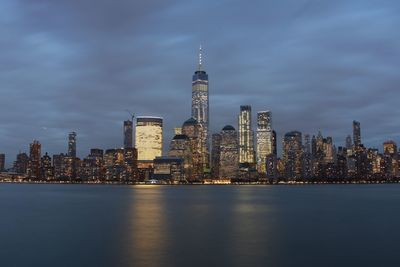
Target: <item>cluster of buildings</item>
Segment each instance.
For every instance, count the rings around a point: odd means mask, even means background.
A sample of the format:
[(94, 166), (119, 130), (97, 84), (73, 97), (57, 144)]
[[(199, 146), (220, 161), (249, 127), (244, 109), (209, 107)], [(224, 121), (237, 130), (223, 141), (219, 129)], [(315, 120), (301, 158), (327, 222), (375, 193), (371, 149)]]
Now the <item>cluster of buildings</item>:
[(133, 117), (123, 122), (123, 148), (102, 150), (98, 148), (91, 149), (89, 155), (81, 160), (76, 154), (77, 134), (72, 131), (68, 137), (68, 152), (51, 156), (46, 153), (42, 155), (39, 141), (34, 141), (30, 144), (29, 155), (25, 153), (18, 154), (12, 169), (6, 172), (4, 167), (5, 155), (0, 153), (0, 170), (3, 176), (34, 180), (51, 181), (133, 182), (154, 181), (162, 181), (168, 183), (240, 182), (317, 181), (341, 181), (396, 180), (399, 176), (400, 157), (396, 143), (392, 141), (384, 141), (382, 154), (377, 149), (367, 148), (362, 144), (360, 122), (353, 121), (353, 137), (348, 136), (344, 145), (336, 147), (331, 137), (323, 137), (321, 133), (312, 136), (296, 131), (287, 132), (283, 137), (281, 157), (278, 156), (276, 132), (273, 128), (271, 111), (260, 111), (256, 113), (255, 131), (253, 131), (252, 108), (248, 105), (240, 106), (236, 128), (231, 125), (226, 125), (217, 133), (209, 134), (209, 102), (208, 75), (203, 68), (201, 49), (198, 67), (192, 78), (192, 105), (190, 117), (174, 130), (175, 134), (167, 148), (163, 148), (163, 118), (150, 116)]

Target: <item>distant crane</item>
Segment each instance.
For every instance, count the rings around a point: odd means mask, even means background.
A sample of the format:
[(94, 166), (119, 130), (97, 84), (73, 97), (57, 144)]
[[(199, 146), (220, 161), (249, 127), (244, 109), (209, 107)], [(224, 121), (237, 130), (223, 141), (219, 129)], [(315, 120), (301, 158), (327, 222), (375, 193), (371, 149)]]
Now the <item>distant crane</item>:
[(133, 120), (135, 116), (134, 113), (133, 114), (130, 110), (126, 109), (126, 113), (127, 111), (128, 113), (131, 117), (132, 124), (133, 124)]

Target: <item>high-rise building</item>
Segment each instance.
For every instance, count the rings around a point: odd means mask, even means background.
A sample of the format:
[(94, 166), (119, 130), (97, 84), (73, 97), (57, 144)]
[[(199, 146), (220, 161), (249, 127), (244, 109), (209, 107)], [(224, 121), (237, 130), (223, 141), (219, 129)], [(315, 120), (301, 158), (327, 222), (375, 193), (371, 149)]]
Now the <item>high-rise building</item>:
[(25, 153), (19, 153), (16, 158), (16, 160), (14, 163), (14, 171), (17, 173), (22, 174), (26, 174), (27, 172), (28, 167), (29, 163), (29, 158), (27, 154)]
[(38, 140), (34, 140), (30, 145), (30, 152), (28, 168), (27, 172), (29, 177), (39, 179), (41, 178), (40, 166), (41, 156), (41, 145)]
[(257, 122), (256, 145), (257, 169), (258, 173), (265, 174), (266, 172), (266, 156), (273, 153), (273, 147), (272, 143), (273, 135), (272, 130), (271, 115), (271, 111), (261, 111), (257, 113)]
[(124, 150), (122, 149), (109, 149), (105, 151), (104, 157), (105, 175), (105, 179), (109, 181), (123, 181), (124, 179)]
[(132, 181), (136, 179), (137, 161), (137, 152), (136, 148), (131, 147), (129, 148), (124, 148), (123, 152), (124, 160), (124, 169), (123, 180), (126, 181)]
[(351, 149), (352, 147), (352, 140), (350, 135), (349, 135), (346, 137), (345, 146), (347, 149)]
[(90, 154), (84, 159), (83, 159), (80, 173), (80, 177), (84, 180), (95, 181), (103, 180), (104, 176), (103, 169), (104, 164), (103, 161), (103, 150), (101, 149), (94, 148), (90, 150)]
[(254, 153), (253, 132), (251, 126), (251, 106), (246, 105), (244, 106), (240, 106), (240, 112), (238, 121), (239, 129), (239, 163), (247, 163), (254, 164)]
[(191, 180), (200, 180), (203, 178), (206, 164), (204, 155), (204, 151), (205, 147), (204, 144), (205, 140), (203, 137), (204, 132), (202, 128), (202, 125), (193, 118), (190, 118), (183, 123), (182, 128), (182, 134), (187, 136), (189, 140), (192, 154), (192, 167), (191, 176), (186, 179)]
[(124, 121), (123, 129), (124, 133), (124, 148), (132, 148), (133, 146), (133, 121), (129, 120), (125, 120), (127, 121)]
[(0, 172), (3, 172), (5, 169), (5, 154), (0, 154)]
[(177, 157), (182, 158), (183, 161), (184, 175), (183, 179), (190, 180), (190, 177), (192, 177), (193, 161), (192, 142), (187, 135), (182, 134), (182, 131), (180, 131), (180, 134), (176, 134), (170, 144), (168, 155), (168, 157)]
[(203, 133), (201, 135), (204, 140), (202, 142), (204, 148), (202, 148), (203, 154), (202, 156), (205, 163), (205, 168), (209, 169), (209, 160), (210, 162), (209, 153), (209, 102), (209, 89), (208, 85), (209, 83), (208, 79), (208, 75), (203, 68), (202, 53), (202, 49), (200, 46), (198, 67), (197, 69), (192, 77), (192, 102), (191, 115), (200, 125), (201, 123)]
[(353, 139), (355, 148), (360, 146), (362, 142), (361, 141), (361, 133), (360, 122), (356, 121), (353, 121)]
[(41, 159), (41, 177), (46, 180), (52, 180), (54, 177), (54, 173), (52, 165), (52, 160), (48, 153), (46, 152), (44, 156)]
[(212, 135), (212, 141), (211, 160), (211, 167), (212, 177), (217, 178), (219, 177), (220, 162), (220, 158), (221, 138), (221, 134), (217, 133), (216, 133)]
[(283, 142), (283, 153), (282, 155), (284, 163), (285, 169), (285, 176), (290, 179), (291, 178), (302, 178), (302, 158), (303, 154), (302, 147), (302, 136), (301, 132), (296, 131), (292, 131), (285, 134)]
[(230, 125), (226, 125), (222, 130), (220, 135), (221, 135), (220, 155), (219, 174), (220, 178), (237, 178), (239, 169), (239, 154), (238, 135), (234, 127)]
[(163, 134), (163, 120), (161, 117), (141, 116), (137, 118), (136, 129), (135, 142), (135, 146), (137, 150), (138, 154), (138, 161), (151, 161), (158, 157), (162, 156)]
[(312, 160), (311, 145), (310, 136), (309, 134), (305, 134), (304, 139), (304, 147), (303, 166), (303, 173), (305, 178), (311, 178), (312, 176)]
[(277, 156), (277, 135), (275, 130), (273, 130), (272, 133), (272, 150), (274, 155)]
[(75, 158), (76, 156), (76, 132), (70, 132), (68, 138), (68, 156), (71, 157)]
[(68, 156), (62, 153), (61, 154), (57, 154), (53, 155), (53, 159), (54, 177), (55, 179), (60, 180), (64, 179), (64, 168), (65, 170), (64, 163), (64, 157), (66, 157)]

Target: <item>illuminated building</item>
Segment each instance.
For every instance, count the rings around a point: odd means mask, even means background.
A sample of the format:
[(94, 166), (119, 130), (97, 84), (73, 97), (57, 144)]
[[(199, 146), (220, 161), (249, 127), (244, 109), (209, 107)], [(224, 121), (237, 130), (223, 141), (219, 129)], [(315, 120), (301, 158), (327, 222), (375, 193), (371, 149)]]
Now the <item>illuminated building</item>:
[(312, 176), (312, 157), (311, 148), (310, 135), (308, 134), (306, 134), (304, 138), (304, 146), (303, 165), (303, 174), (304, 178), (311, 178)]
[(68, 138), (68, 156), (71, 157), (76, 157), (76, 132), (70, 132)]
[(200, 46), (198, 67), (194, 74), (192, 78), (192, 98), (191, 117), (195, 119), (201, 126), (201, 138), (203, 139), (201, 143), (203, 147), (202, 149), (202, 154), (204, 166), (204, 171), (209, 168), (209, 132), (209, 97), (208, 78), (208, 74), (204, 71), (202, 61), (202, 50)]
[(230, 125), (226, 125), (222, 130), (220, 134), (221, 135), (220, 154), (219, 174), (220, 178), (224, 179), (228, 178), (229, 179), (238, 177), (239, 165), (239, 155), (238, 136), (235, 128)]
[(54, 174), (52, 164), (52, 160), (48, 153), (44, 153), (46, 154), (41, 158), (41, 177), (46, 180), (51, 180), (54, 178)]
[(0, 154), (0, 172), (3, 172), (5, 169), (5, 154)]
[(29, 177), (39, 179), (41, 178), (40, 166), (41, 154), (41, 145), (38, 140), (34, 140), (30, 145), (30, 152), (28, 168), (27, 173)]
[(174, 130), (174, 134), (176, 135), (178, 135), (182, 134), (182, 127), (175, 127)]
[(64, 160), (65, 159), (63, 158), (67, 156), (65, 154), (61, 153), (62, 154), (57, 154), (53, 155), (53, 159), (54, 177), (55, 179), (59, 180), (63, 179)]
[(123, 129), (124, 135), (124, 148), (132, 148), (133, 146), (133, 122), (130, 120), (126, 120), (128, 121), (124, 121)]
[(277, 155), (277, 139), (276, 132), (274, 129), (272, 132), (272, 152), (276, 157)]
[(397, 155), (397, 146), (396, 142), (392, 140), (388, 140), (383, 143), (383, 150), (385, 154), (393, 155)]
[(124, 150), (122, 149), (108, 149), (107, 151), (106, 149), (104, 156), (105, 178), (108, 181), (123, 181), (124, 179), (123, 175), (124, 171)]
[(136, 179), (137, 161), (137, 152), (136, 148), (131, 147), (129, 148), (124, 148), (123, 152), (124, 160), (124, 168), (123, 179), (126, 181), (132, 181)]
[(162, 155), (163, 135), (163, 119), (159, 117), (143, 116), (137, 118), (136, 129), (135, 142), (135, 146), (137, 150), (138, 154), (138, 161), (151, 161), (158, 157)]
[(253, 136), (253, 132), (251, 128), (251, 107), (247, 105), (248, 106), (240, 106), (240, 112), (238, 121), (239, 127), (239, 163), (247, 163), (254, 164), (254, 151)]
[(398, 154), (397, 143), (392, 140), (388, 140), (383, 143), (384, 156), (385, 155), (389, 156), (392, 162), (391, 163), (391, 174), (395, 177), (397, 176), (399, 171)]
[(332, 137), (328, 137), (325, 139), (323, 139), (323, 147), (324, 159), (324, 163), (333, 163), (334, 161), (334, 156), (335, 158), (334, 151), (333, 142)]
[(283, 142), (283, 152), (282, 157), (284, 162), (285, 170), (285, 176), (290, 179), (293, 178), (297, 179), (302, 177), (302, 158), (303, 154), (302, 147), (302, 134), (297, 131), (293, 131), (285, 134)]
[(265, 175), (266, 171), (266, 156), (273, 153), (273, 148), (272, 141), (273, 137), (271, 121), (271, 111), (261, 111), (257, 113), (257, 121), (256, 144), (257, 169), (258, 173)]
[(168, 157), (177, 157), (182, 159), (183, 161), (184, 174), (183, 179), (190, 179), (192, 176), (193, 162), (192, 143), (188, 136), (183, 134), (181, 134), (182, 132), (181, 130), (180, 133), (176, 134), (171, 141), (168, 154)]
[(179, 182), (184, 180), (184, 174), (183, 159), (179, 157), (156, 157), (154, 160), (154, 168), (153, 179), (160, 180), (166, 180), (175, 183)]
[(275, 154), (270, 154), (266, 156), (266, 164), (265, 162), (266, 168), (266, 177), (269, 179), (273, 179), (277, 178), (277, 158)]
[(79, 163), (80, 163), (78, 158), (70, 156), (67, 155), (67, 156), (62, 157), (61, 172), (61, 178), (64, 180), (73, 180), (77, 178), (77, 174), (79, 170), (78, 165), (79, 167)]
[(82, 161), (80, 176), (83, 180), (90, 180), (92, 181), (103, 180), (104, 176), (103, 169), (104, 164), (103, 159), (103, 151), (104, 150), (95, 148), (90, 150), (90, 154)]
[(381, 170), (380, 165), (381, 157), (379, 154), (378, 149), (368, 149), (368, 158), (370, 161), (371, 162), (372, 174), (379, 174)]
[(192, 155), (192, 169), (191, 176), (186, 178), (186, 179), (194, 181), (197, 180), (201, 180), (203, 177), (206, 164), (204, 156), (204, 143), (205, 139), (203, 137), (204, 132), (201, 124), (197, 122), (194, 118), (190, 118), (183, 123), (182, 128), (182, 134), (186, 135), (189, 139)]
[(221, 139), (221, 134), (216, 133), (212, 135), (212, 139), (211, 162), (211, 170), (212, 176), (213, 178), (217, 178), (221, 175), (219, 175), (220, 165), (220, 157)]
[(361, 144), (361, 133), (360, 122), (356, 121), (353, 121), (353, 137), (354, 145), (355, 147), (359, 147)]

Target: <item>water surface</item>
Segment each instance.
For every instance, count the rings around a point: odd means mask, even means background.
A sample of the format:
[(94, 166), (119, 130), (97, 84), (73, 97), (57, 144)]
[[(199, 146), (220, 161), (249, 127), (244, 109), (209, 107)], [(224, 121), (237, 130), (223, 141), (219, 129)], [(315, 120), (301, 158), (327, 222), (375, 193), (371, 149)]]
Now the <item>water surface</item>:
[(0, 266), (7, 266), (400, 266), (400, 260), (398, 255), (400, 239), (400, 185), (323, 185), (301, 186), (149, 186), (0, 184)]

